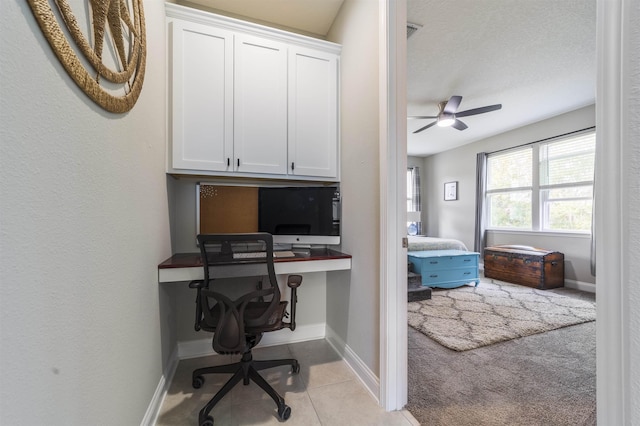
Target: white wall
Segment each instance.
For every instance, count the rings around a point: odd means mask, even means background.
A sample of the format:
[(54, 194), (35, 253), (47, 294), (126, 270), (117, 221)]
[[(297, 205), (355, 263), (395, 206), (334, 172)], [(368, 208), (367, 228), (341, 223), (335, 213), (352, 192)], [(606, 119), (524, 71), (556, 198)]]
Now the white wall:
[[(145, 1), (148, 53), (144, 86), (136, 106), (129, 113), (116, 115), (104, 111), (79, 90), (58, 61), (37, 24), (27, 2), (2, 1), (0, 17), (0, 146), (0, 258), (1, 388), (0, 424), (81, 425), (103, 424), (140, 425), (160, 380), (172, 347), (171, 336), (161, 333), (162, 311), (168, 303), (157, 282), (157, 264), (170, 255), (169, 224), (164, 164), (165, 148), (165, 71), (164, 2)], [(86, 1), (71, 2), (75, 10), (84, 10)]]
[(380, 280), (379, 219), (380, 204), (379, 167), (379, 107), (378, 56), (379, 6), (378, 1), (364, 0), (346, 0), (326, 39), (342, 44), (341, 69), (341, 138), (342, 250), (353, 255), (351, 271), (327, 273), (327, 326), (377, 375), (379, 371), (379, 284)]
[[(423, 231), (430, 236), (459, 239), (465, 243), (470, 250), (474, 248), (475, 216), (475, 202), (476, 156), (477, 152), (491, 152), (590, 127), (595, 125), (595, 109), (593, 105), (536, 123), (464, 146), (425, 158), (422, 176), (422, 183), (424, 187), (423, 212)], [(595, 279), (590, 272), (589, 260), (590, 252), (590, 239), (586, 237), (556, 237), (549, 234), (539, 235), (532, 233), (494, 233), (488, 232), (487, 244), (520, 244), (560, 251), (565, 254), (566, 269), (565, 274), (566, 279), (594, 284)], [(443, 201), (444, 182), (458, 181), (458, 201)]]

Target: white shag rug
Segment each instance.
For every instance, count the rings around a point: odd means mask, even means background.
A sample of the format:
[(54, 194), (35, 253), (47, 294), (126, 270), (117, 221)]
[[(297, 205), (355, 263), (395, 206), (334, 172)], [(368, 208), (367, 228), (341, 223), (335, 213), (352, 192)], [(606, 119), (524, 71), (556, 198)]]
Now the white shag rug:
[(409, 325), (441, 344), (456, 351), (464, 351), (500, 342), (595, 320), (596, 316), (595, 303), (566, 296), (548, 291), (496, 281), (482, 280), (478, 287), (466, 286), (453, 289), (433, 289), (431, 299), (408, 303), (408, 319)]

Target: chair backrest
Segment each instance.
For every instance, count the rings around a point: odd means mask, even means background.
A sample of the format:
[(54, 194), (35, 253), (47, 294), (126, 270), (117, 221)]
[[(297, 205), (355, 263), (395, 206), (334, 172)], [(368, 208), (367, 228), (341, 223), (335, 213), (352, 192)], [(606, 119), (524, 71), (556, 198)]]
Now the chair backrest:
[(199, 292), (197, 301), (200, 320), (203, 328), (215, 332), (213, 344), (214, 350), (219, 353), (242, 352), (246, 344), (245, 339), (246, 330), (266, 328), (282, 320), (281, 313), (280, 292), (276, 278), (273, 260), (273, 240), (271, 234), (264, 233), (239, 234), (202, 234), (197, 236), (204, 268), (204, 282)]

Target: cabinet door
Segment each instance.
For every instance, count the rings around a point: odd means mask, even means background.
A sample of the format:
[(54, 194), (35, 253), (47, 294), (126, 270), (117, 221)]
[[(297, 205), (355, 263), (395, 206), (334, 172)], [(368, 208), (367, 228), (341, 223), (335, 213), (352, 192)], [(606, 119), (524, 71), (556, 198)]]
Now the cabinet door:
[(234, 122), (234, 151), (235, 155), (234, 170), (242, 172), (282, 174), (286, 174), (287, 152), (287, 52), (285, 44), (247, 35), (236, 35), (235, 41)]
[(336, 55), (307, 49), (296, 48), (290, 51), (289, 100), (289, 165), (289, 173), (295, 175), (313, 176), (334, 178), (338, 176), (338, 81), (338, 61)]
[(214, 171), (227, 171), (233, 155), (233, 36), (231, 32), (193, 23), (176, 20), (169, 24), (170, 37), (172, 37), (171, 88), (172, 164), (173, 169), (184, 169)]

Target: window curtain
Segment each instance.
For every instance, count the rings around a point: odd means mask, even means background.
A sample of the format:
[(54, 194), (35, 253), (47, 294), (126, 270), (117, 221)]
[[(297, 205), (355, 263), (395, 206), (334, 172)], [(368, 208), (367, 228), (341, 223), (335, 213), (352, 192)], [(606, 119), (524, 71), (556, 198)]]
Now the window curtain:
[[(412, 201), (411, 211), (415, 211), (422, 212), (421, 197), (421, 192), (420, 171), (419, 167), (415, 166), (408, 169), (411, 171), (411, 176), (412, 192), (413, 196)], [(422, 225), (421, 221), (416, 223), (417, 230), (417, 234), (420, 235), (422, 234)]]
[(477, 154), (476, 167), (476, 206), (475, 229), (474, 251), (480, 253), (480, 258), (483, 259), (483, 252), (486, 245), (486, 229), (485, 206), (486, 177), (487, 155), (488, 153), (482, 152)]

